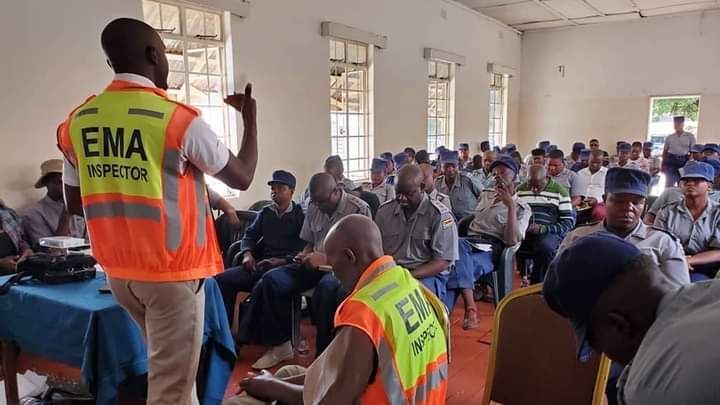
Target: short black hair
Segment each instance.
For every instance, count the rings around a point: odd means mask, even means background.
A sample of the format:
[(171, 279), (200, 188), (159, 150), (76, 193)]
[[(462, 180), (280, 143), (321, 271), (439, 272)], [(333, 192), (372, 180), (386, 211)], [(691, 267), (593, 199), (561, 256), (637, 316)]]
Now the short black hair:
[(540, 148), (536, 148), (531, 151), (531, 155), (534, 156), (546, 156), (546, 152), (545, 149)]
[(415, 155), (415, 159), (418, 164), (425, 163), (430, 163), (429, 155), (427, 151), (424, 149), (420, 149), (422, 150), (417, 151)]
[(685, 121), (685, 117), (683, 116), (676, 116), (672, 119), (675, 121)]
[(632, 143), (632, 147), (634, 147), (638, 146), (642, 148), (643, 144), (643, 143), (639, 141), (636, 141)]
[(558, 150), (551, 151), (548, 156), (551, 159), (564, 159), (564, 155), (563, 151), (558, 149)]
[(589, 143), (591, 143), (595, 142), (599, 143), (599, 140), (594, 138), (592, 139), (590, 139)]

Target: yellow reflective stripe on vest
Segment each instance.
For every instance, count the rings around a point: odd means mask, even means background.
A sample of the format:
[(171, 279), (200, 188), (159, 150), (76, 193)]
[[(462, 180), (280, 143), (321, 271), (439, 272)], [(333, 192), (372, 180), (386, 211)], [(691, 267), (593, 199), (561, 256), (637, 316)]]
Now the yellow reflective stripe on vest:
[(353, 294), (350, 299), (360, 301), (373, 311), (378, 319), (383, 323), (384, 335), (387, 339), (379, 341), (378, 352), (381, 378), (388, 389), (388, 396), (393, 391), (389, 387), (402, 387), (401, 392), (405, 392), (415, 386), (421, 376), (425, 375), (428, 366), (438, 360), (446, 350), (443, 328), (437, 318), (431, 304), (425, 298), (419, 282), (406, 270), (392, 263), (393, 267), (389, 269), (378, 268), (365, 279), (363, 284)]

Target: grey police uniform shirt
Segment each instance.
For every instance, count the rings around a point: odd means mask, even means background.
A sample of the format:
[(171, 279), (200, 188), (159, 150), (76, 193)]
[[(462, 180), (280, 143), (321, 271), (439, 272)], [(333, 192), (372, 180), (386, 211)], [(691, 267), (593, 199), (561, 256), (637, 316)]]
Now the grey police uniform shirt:
[(433, 189), (433, 191), (428, 194), (428, 195), (431, 200), (439, 202), (446, 206), (451, 213), (452, 213), (452, 205), (449, 197), (446, 195), (437, 191), (437, 189)]
[[(624, 238), (635, 246), (645, 254), (651, 257), (667, 280), (673, 287), (677, 288), (690, 283), (689, 274), (685, 253), (679, 241), (665, 231), (649, 227), (640, 221), (633, 231)], [(596, 232), (608, 231), (604, 221), (593, 225), (580, 227), (571, 232), (566, 236), (558, 250), (558, 255), (575, 241), (580, 238)]]
[(397, 201), (393, 201), (383, 204), (378, 210), (375, 217), (375, 221), (379, 228), (383, 239), (383, 247), (385, 254), (393, 256), (397, 264), (411, 270), (434, 259), (446, 260), (452, 262), (458, 260), (458, 235), (456, 223), (450, 211), (442, 204), (432, 200), (424, 193), (422, 201), (414, 213), (408, 219)]
[[(660, 196), (659, 196), (648, 210), (648, 213), (655, 215), (665, 206), (675, 202), (683, 200), (684, 197), (680, 188), (676, 187), (667, 187)], [(712, 190), (709, 194), (709, 198), (714, 201), (720, 202), (720, 191)]]
[(445, 176), (438, 177), (435, 182), (435, 187), (438, 191), (447, 195), (450, 197), (454, 215), (459, 220), (468, 215), (472, 214), (474, 208), (477, 204), (481, 191), (471, 179), (465, 174), (459, 172), (451, 189), (446, 183)]
[[(507, 221), (508, 209), (502, 202), (496, 199), (497, 194), (494, 189), (483, 190), (480, 200), (475, 210), (474, 217), (468, 228), (468, 235), (473, 236), (478, 236), (487, 235), (503, 241), (507, 245), (509, 244), (505, 240), (505, 232)], [(531, 207), (524, 201), (520, 199), (516, 194), (512, 198), (516, 206), (517, 226), (515, 231), (519, 235), (520, 239), (524, 238), (527, 229), (532, 215)]]
[(332, 215), (328, 215), (319, 210), (316, 204), (310, 204), (308, 208), (300, 234), (301, 239), (308, 243), (314, 245), (314, 252), (324, 252), (323, 242), (326, 236), (331, 227), (337, 222), (344, 217), (353, 214), (359, 214), (371, 217), (370, 207), (361, 199), (342, 190), (342, 195), (336, 209)]
[(695, 222), (685, 203), (684, 199), (667, 205), (659, 211), (656, 217), (654, 225), (659, 228), (664, 229), (676, 236), (680, 241), (687, 255), (694, 255), (712, 249), (720, 249), (720, 205), (712, 199), (708, 199), (708, 203), (705, 209), (699, 218)]
[(720, 404), (720, 385), (716, 382), (720, 371), (720, 351), (715, 349), (720, 339), (720, 325), (718, 318), (720, 311), (720, 280), (711, 280), (688, 285), (669, 293), (661, 300), (656, 313), (656, 318), (643, 339), (638, 350), (629, 366), (625, 368), (618, 382), (618, 400), (621, 405), (681, 405)]
[(551, 179), (555, 181), (567, 189), (571, 197), (582, 196), (582, 192), (578, 178), (578, 174), (566, 168), (560, 173), (556, 176), (551, 176)]
[(393, 200), (396, 196), (395, 189), (392, 185), (388, 184), (384, 181), (377, 186), (373, 187), (372, 182), (366, 182), (362, 183), (361, 187), (363, 191), (367, 192), (371, 192), (375, 194), (378, 198), (380, 204)]
[(669, 154), (679, 156), (686, 156), (689, 152), (690, 149), (696, 142), (695, 136), (691, 133), (686, 131), (679, 136), (673, 133), (665, 137), (664, 148)]

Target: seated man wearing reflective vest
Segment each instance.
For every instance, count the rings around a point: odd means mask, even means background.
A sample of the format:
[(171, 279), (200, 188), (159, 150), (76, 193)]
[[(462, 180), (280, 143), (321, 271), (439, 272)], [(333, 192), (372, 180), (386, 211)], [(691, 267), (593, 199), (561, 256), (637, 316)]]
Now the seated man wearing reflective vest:
[(340, 283), (351, 293), (337, 310), (335, 320), (337, 335), (328, 348), (306, 370), (296, 366), (286, 366), (273, 376), (267, 371), (240, 381), (240, 387), (246, 392), (227, 401), (226, 405), (257, 404), (257, 399), (288, 404), (400, 404), (420, 403), (431, 405), (444, 404), (447, 396), (448, 372), (448, 323), (443, 304), (405, 269), (395, 263), (392, 257), (384, 256), (380, 232), (370, 219), (359, 215), (351, 215), (340, 220), (329, 232), (325, 242), (325, 250), (328, 260)]
[(246, 190), (252, 182), (257, 162), (256, 103), (251, 97), (251, 85), (247, 86), (244, 95), (230, 95), (225, 101), (242, 113), (245, 133), (237, 157), (218, 141), (218, 136), (200, 116), (199, 110), (170, 98), (167, 93), (168, 62), (163, 41), (153, 28), (137, 19), (119, 18), (109, 23), (102, 32), (101, 43), (116, 77), (103, 92), (86, 100), (57, 128), (58, 144), (65, 157), (63, 179), (69, 214), (84, 215), (95, 258), (105, 271), (114, 297), (138, 324), (147, 343), (149, 372), (147, 403), (190, 405), (199, 361), (203, 335), (205, 307), (203, 280), (223, 271), (223, 264), (208, 203), (204, 173), (212, 175), (231, 187)]
[(270, 368), (295, 356), (291, 343), (291, 312), (292, 298), (305, 291), (314, 288), (312, 303), (312, 312), (318, 331), (316, 342), (316, 352), (321, 354), (332, 338), (332, 316), (341, 299), (338, 283), (331, 273), (320, 270), (329, 264), (323, 250), (323, 242), (330, 228), (343, 217), (352, 214), (360, 214), (370, 217), (370, 208), (364, 201), (345, 191), (329, 173), (318, 173), (311, 178), (309, 186), (311, 201), (299, 236), (306, 244), (304, 249), (294, 258), (294, 263), (271, 270), (264, 275), (253, 289), (248, 306), (244, 308), (238, 332), (238, 340), (242, 343), (249, 343), (273, 346), (252, 367), (256, 369)]

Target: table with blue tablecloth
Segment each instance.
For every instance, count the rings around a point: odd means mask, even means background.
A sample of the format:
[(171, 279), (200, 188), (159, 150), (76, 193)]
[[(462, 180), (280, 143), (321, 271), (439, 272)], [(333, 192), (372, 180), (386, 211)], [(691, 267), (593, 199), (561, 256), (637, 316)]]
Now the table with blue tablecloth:
[[(7, 295), (0, 295), (0, 340), (14, 343), (22, 351), (81, 369), (83, 379), (95, 396), (98, 404), (113, 404), (117, 398), (119, 384), (148, 372), (146, 348), (139, 328), (130, 317), (117, 303), (111, 294), (102, 293), (98, 290), (106, 285), (105, 273), (99, 271), (95, 279), (79, 282), (50, 285), (31, 280), (12, 287)], [(236, 360), (234, 345), (221, 294), (214, 279), (210, 278), (204, 284), (206, 300), (205, 310), (204, 357), (200, 399), (201, 404), (220, 404), (222, 400)], [(1, 285), (10, 277), (0, 277)]]

